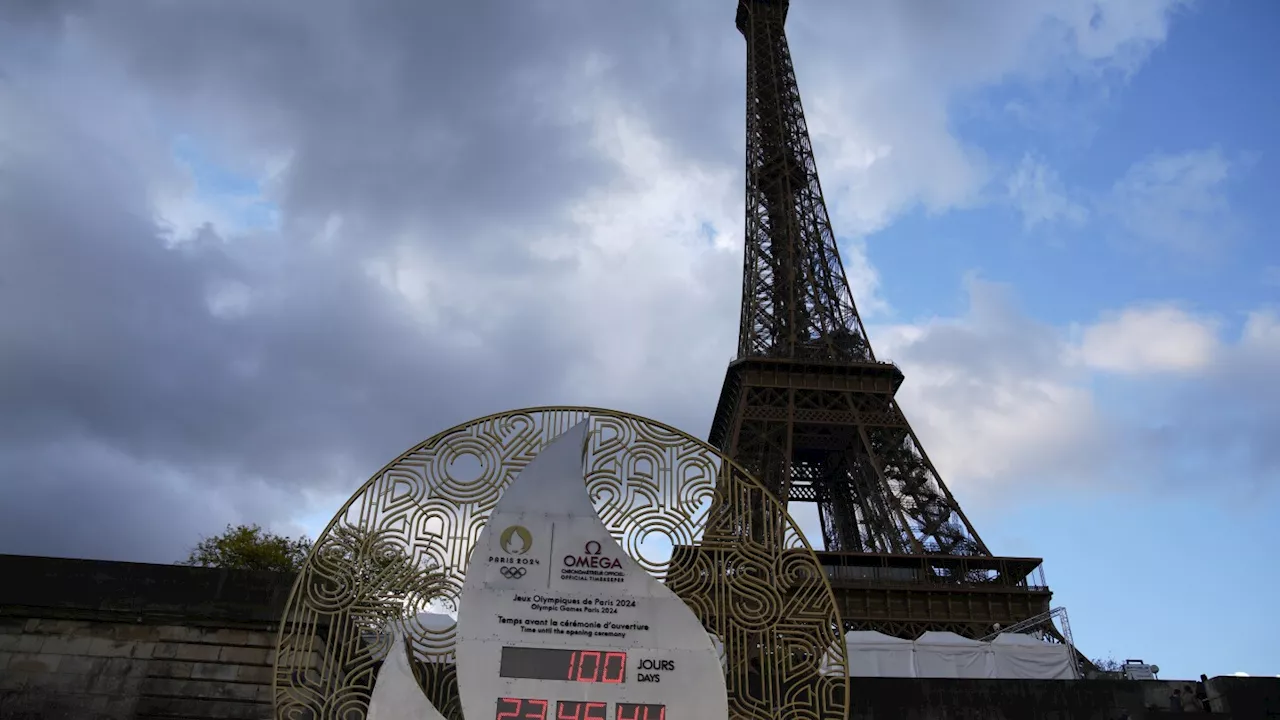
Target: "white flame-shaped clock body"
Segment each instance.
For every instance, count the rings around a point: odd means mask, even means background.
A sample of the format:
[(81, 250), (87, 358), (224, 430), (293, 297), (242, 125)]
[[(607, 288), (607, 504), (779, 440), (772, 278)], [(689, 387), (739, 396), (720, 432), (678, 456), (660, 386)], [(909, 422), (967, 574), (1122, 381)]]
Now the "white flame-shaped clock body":
[[(377, 675), (368, 707), (366, 720), (445, 720), (443, 716), (428, 699), (415, 679), (409, 666), (410, 654), (405, 641), (405, 634), (401, 624), (393, 622), (385, 629), (390, 636), (388, 653)], [(414, 625), (439, 633), (451, 629), (454, 623), (453, 619), (446, 615), (430, 612), (420, 612), (411, 620)], [(416, 657), (427, 662), (442, 662), (438, 657)]]
[(711, 639), (687, 605), (628, 556), (601, 522), (588, 496), (582, 471), (587, 425), (585, 421), (552, 441), (521, 473), (501, 497), (473, 551), (459, 603), (457, 659), (459, 691), (466, 720), (714, 720), (728, 715), (724, 673)]
[(391, 629), (390, 649), (378, 673), (368, 707), (367, 720), (444, 720), (444, 718), (422, 692), (409, 667), (403, 632), (394, 625)]

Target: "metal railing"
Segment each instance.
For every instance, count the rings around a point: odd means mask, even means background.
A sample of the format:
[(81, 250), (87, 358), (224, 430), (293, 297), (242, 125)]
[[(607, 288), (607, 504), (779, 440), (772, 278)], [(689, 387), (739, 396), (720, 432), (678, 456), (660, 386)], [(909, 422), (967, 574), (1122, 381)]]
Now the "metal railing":
[[(988, 643), (1003, 634), (1032, 634), (1046, 642), (1054, 642), (1060, 639), (1053, 636), (1051, 631), (1056, 629), (1060, 636), (1061, 642), (1066, 645), (1076, 661), (1071, 664), (1075, 679), (1080, 679), (1083, 675), (1079, 660), (1083, 657), (1078, 652), (1074, 643), (1068, 615), (1065, 607), (1058, 607), (1001, 629), (978, 640)], [(1055, 629), (1054, 623), (1055, 618), (1058, 622)]]

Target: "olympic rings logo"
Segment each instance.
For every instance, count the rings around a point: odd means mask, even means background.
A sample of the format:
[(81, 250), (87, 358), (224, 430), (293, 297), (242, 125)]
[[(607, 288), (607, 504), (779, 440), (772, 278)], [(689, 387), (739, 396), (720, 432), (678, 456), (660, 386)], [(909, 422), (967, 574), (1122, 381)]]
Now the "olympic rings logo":
[(502, 566), (499, 571), (503, 577), (509, 579), (518, 579), (523, 577), (527, 571), (525, 567), (514, 567)]

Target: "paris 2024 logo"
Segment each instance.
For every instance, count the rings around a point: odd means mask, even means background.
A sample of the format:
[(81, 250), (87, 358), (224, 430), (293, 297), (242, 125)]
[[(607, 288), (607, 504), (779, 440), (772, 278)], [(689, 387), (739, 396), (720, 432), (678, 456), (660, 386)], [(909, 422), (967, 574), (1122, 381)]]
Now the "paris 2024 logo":
[(499, 572), (504, 579), (516, 580), (524, 577), (527, 573), (527, 566), (541, 565), (539, 558), (524, 557), (533, 547), (533, 537), (528, 529), (519, 525), (511, 525), (501, 532), (498, 539), (500, 548), (505, 555), (489, 557), (489, 562), (500, 564)]

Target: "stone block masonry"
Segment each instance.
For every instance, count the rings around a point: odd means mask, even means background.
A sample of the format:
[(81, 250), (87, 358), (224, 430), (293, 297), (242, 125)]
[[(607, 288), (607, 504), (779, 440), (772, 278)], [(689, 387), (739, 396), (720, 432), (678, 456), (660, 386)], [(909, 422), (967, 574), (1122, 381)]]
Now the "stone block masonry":
[[(287, 574), (239, 572), (185, 567), (0, 555), (0, 720), (264, 720), (273, 717), (271, 687), (276, 630), (295, 577)], [(1160, 681), (1040, 681), (854, 678), (850, 720), (1115, 720), (1126, 716), (1132, 720), (1169, 716), (1147, 708), (1167, 702), (1168, 683)], [(1208, 684), (1215, 719), (1280, 717), (1280, 680), (1264, 678), (1213, 678)]]
[(271, 686), (276, 628), (294, 578), (290, 575), (0, 555), (0, 670), (0, 720), (39, 718), (76, 720), (253, 719), (272, 717)]

